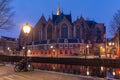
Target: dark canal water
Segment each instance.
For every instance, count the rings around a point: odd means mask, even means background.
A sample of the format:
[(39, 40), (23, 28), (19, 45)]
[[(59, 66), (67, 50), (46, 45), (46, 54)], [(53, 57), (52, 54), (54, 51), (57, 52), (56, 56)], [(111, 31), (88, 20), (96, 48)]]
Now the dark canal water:
[(33, 64), (36, 70), (37, 69), (50, 71), (54, 71), (58, 72), (71, 74), (78, 75), (90, 76), (103, 78), (110, 77), (108, 78), (120, 79), (120, 68), (114, 68), (108, 67), (98, 66), (100, 67), (92, 66), (88, 66), (74, 65), (59, 64), (45, 63), (33, 63)]

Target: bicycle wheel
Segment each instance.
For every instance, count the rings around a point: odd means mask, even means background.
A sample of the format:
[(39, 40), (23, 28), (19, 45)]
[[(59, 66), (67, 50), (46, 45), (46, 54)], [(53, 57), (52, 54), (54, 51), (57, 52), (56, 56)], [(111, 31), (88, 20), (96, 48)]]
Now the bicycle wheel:
[(15, 64), (14, 71), (16, 72), (20, 72), (21, 71), (20, 67), (21, 66), (17, 64), (16, 66)]

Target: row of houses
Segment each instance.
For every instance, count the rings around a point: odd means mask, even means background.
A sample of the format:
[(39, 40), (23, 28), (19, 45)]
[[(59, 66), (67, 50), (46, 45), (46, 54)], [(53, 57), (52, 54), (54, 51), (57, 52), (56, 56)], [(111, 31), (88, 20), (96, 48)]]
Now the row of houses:
[(13, 38), (4, 36), (1, 36), (0, 39), (0, 55), (11, 55), (15, 54), (18, 48), (18, 39)]

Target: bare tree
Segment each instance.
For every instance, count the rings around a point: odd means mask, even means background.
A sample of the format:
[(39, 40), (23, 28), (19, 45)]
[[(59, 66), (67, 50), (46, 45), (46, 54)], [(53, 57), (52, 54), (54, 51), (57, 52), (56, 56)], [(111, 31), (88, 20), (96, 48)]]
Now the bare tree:
[(110, 23), (110, 32), (113, 36), (116, 32), (120, 27), (120, 10), (119, 10), (113, 15), (113, 19)]
[[(111, 30), (110, 31), (114, 36), (115, 37), (117, 38), (115, 39), (117, 43), (117, 54), (119, 54), (120, 42), (120, 10), (119, 10), (114, 14), (113, 19), (110, 24), (110, 28)], [(120, 58), (120, 55), (118, 55), (119, 56)]]
[(10, 7), (10, 2), (13, 0), (0, 0), (0, 29), (3, 29), (10, 26), (12, 23), (12, 17), (14, 13), (12, 10), (12, 7)]

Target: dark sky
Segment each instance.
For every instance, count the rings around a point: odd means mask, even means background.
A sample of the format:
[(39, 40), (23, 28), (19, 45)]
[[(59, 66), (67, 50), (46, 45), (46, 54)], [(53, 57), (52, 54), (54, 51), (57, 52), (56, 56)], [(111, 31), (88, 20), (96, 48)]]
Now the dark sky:
[(15, 26), (14, 27), (14, 31), (12, 30), (8, 32), (6, 32), (8, 33), (3, 35), (5, 35), (9, 34), (8, 36), (14, 37), (18, 37), (19, 35), (20, 29), (23, 23), (29, 22), (33, 27), (35, 25), (40, 18), (42, 14), (48, 19), (49, 15), (51, 18), (52, 14), (52, 11), (55, 15), (59, 4), (62, 12), (63, 10), (63, 13), (68, 14), (71, 12), (72, 16), (72, 19), (73, 21), (78, 17), (76, 16), (80, 17), (81, 15), (86, 19), (94, 20), (99, 23), (104, 23), (107, 28), (107, 35), (109, 38), (110, 34), (108, 33), (109, 31), (109, 24), (112, 19), (115, 12), (119, 9), (120, 9), (120, 0), (13, 0), (13, 2), (11, 4), (12, 7), (14, 7), (13, 10), (15, 11), (14, 22), (17, 25)]

